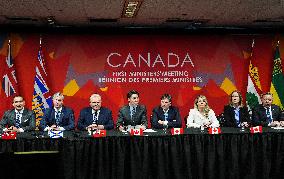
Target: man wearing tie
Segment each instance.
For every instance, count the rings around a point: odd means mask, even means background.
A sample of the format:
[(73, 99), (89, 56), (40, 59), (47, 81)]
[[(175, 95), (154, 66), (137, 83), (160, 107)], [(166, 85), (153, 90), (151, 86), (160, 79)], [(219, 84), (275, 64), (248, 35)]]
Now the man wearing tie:
[(25, 108), (25, 102), (23, 97), (21, 96), (15, 96), (13, 99), (13, 104), (14, 109), (6, 111), (3, 116), (2, 120), (0, 122), (0, 132), (4, 131), (5, 132), (11, 131), (12, 132), (22, 132), (31, 131), (35, 129), (35, 116), (34, 112), (30, 110)]
[(178, 128), (182, 127), (180, 114), (178, 108), (171, 105), (172, 99), (171, 95), (167, 94), (163, 94), (161, 98), (161, 105), (153, 109), (152, 114), (152, 128), (160, 129), (165, 128)]
[(140, 105), (139, 102), (139, 94), (137, 91), (133, 90), (132, 90), (127, 93), (127, 99), (129, 103), (129, 104), (124, 106), (119, 110), (118, 119), (116, 124), (117, 128), (121, 131), (123, 131), (125, 126), (133, 126), (138, 127), (143, 129), (143, 130), (147, 128), (147, 113), (146, 108), (144, 105)]
[(77, 126), (79, 130), (88, 130), (105, 129), (110, 130), (108, 129), (113, 129), (114, 126), (113, 121), (112, 112), (107, 108), (101, 106), (102, 102), (101, 96), (98, 94), (92, 94), (90, 97), (90, 107), (87, 107), (81, 110), (80, 113)]
[(45, 131), (54, 130), (64, 131), (65, 130), (73, 130), (74, 128), (74, 113), (72, 109), (67, 107), (63, 105), (64, 97), (62, 93), (58, 92), (54, 94), (52, 99), (53, 101), (53, 107), (51, 108), (47, 108), (44, 113), (44, 115), (41, 121), (40, 122), (40, 129)]
[(254, 108), (253, 107), (252, 114), (252, 122), (254, 126), (261, 126), (268, 127), (266, 126), (274, 127), (278, 127), (282, 125), (284, 126), (284, 121), (282, 121), (281, 116), (281, 111), (279, 106), (272, 104), (273, 100), (273, 95), (270, 93), (269, 92), (262, 94), (261, 97), (262, 104), (260, 104)]

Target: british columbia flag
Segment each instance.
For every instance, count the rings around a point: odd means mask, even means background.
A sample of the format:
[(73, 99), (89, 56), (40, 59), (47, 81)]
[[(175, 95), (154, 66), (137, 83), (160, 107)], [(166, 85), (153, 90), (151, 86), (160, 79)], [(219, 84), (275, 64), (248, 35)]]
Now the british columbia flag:
[(50, 93), (50, 90), (47, 84), (47, 80), (48, 76), (46, 71), (45, 64), (42, 51), (41, 44), (41, 39), (40, 42), (40, 47), (38, 53), (36, 66), (35, 68), (36, 72), (34, 86), (33, 98), (32, 105), (32, 109), (35, 113), (37, 122), (36, 121), (37, 126), (38, 126), (46, 108), (48, 108), (52, 105), (52, 101)]

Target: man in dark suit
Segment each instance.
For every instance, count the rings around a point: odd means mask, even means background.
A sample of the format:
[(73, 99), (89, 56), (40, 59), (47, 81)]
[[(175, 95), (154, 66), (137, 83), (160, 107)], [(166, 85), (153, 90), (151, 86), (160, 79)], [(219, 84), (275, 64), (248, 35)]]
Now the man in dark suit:
[(74, 113), (72, 109), (67, 107), (63, 105), (64, 97), (60, 92), (58, 92), (53, 95), (53, 107), (51, 108), (47, 108), (44, 113), (44, 115), (41, 121), (40, 122), (40, 129), (45, 131), (54, 130), (64, 131), (65, 130), (73, 130), (74, 128)]
[(16, 132), (22, 132), (31, 131), (35, 129), (35, 116), (34, 112), (25, 108), (24, 109), (25, 103), (25, 102), (22, 96), (15, 96), (13, 99), (13, 105), (14, 109), (6, 111), (3, 116), (2, 120), (0, 122), (0, 128), (1, 132), (4, 131), (9, 132), (7, 131)]
[(258, 126), (258, 125), (267, 127), (268, 126), (275, 127), (279, 127), (283, 123), (281, 117), (281, 111), (279, 106), (272, 104), (273, 100), (273, 96), (272, 94), (268, 92), (261, 95), (261, 98), (262, 104), (258, 105), (257, 107), (253, 108), (252, 113), (252, 121), (254, 126)]
[(79, 130), (88, 130), (105, 129), (110, 130), (108, 129), (113, 129), (114, 125), (113, 123), (112, 112), (107, 108), (101, 106), (102, 102), (101, 96), (98, 94), (92, 94), (90, 97), (90, 107), (87, 107), (81, 110), (80, 113), (77, 126)]
[(147, 128), (147, 113), (146, 108), (144, 105), (140, 105), (139, 102), (139, 93), (137, 92), (138, 91), (132, 90), (127, 93), (127, 97), (129, 104), (124, 106), (119, 110), (118, 119), (116, 124), (117, 128), (121, 131), (123, 131), (125, 126), (135, 126), (143, 129), (143, 130)]
[(161, 105), (153, 109), (152, 114), (152, 128), (160, 129), (165, 128), (179, 128), (182, 126), (180, 114), (178, 108), (171, 105), (172, 99), (171, 95), (167, 94), (163, 94), (161, 98)]

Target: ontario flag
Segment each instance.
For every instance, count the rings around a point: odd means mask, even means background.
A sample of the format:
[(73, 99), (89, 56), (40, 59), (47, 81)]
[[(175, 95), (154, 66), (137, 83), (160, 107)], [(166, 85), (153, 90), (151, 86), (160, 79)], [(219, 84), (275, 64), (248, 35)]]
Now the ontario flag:
[(184, 129), (182, 128), (172, 128), (171, 130), (171, 134), (174, 135), (179, 135), (184, 133)]
[(255, 127), (250, 127), (250, 133), (262, 133), (262, 126), (257, 126)]
[(209, 128), (208, 131), (209, 134), (220, 134), (221, 132), (221, 128), (219, 127), (217, 128)]
[(17, 82), (15, 66), (14, 61), (12, 55), (12, 51), (11, 42), (9, 39), (7, 49), (7, 55), (5, 59), (3, 57), (4, 63), (0, 63), (4, 66), (0, 66), (4, 69), (1, 70), (3, 70), (1, 74), (2, 78), (2, 82), (1, 97), (2, 101), (1, 102), (2, 104), (0, 105), (4, 108), (0, 110), (6, 110), (11, 107), (12, 102), (12, 98), (19, 93), (18, 86), (18, 82)]
[(35, 67), (36, 75), (35, 73), (34, 84), (34, 89), (32, 103), (32, 110), (35, 112), (36, 116), (36, 126), (38, 127), (44, 113), (45, 109), (51, 107), (52, 105), (52, 99), (50, 94), (50, 90), (47, 84), (48, 75), (47, 73), (41, 45), (41, 38), (40, 41), (40, 46), (37, 57), (37, 62)]
[(2, 140), (7, 140), (16, 139), (17, 135), (17, 133), (15, 132), (4, 132), (1, 136)]
[(106, 137), (106, 130), (97, 130), (93, 135), (94, 138), (101, 137)]
[(131, 129), (130, 131), (130, 135), (134, 136), (133, 135), (139, 136), (143, 136), (143, 129), (139, 128), (141, 129)]

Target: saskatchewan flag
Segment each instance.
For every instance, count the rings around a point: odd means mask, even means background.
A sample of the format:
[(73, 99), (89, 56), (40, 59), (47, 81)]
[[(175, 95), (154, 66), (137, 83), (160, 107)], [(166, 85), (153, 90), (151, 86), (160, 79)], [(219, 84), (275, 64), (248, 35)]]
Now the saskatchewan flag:
[(284, 78), (283, 74), (281, 61), (279, 47), (279, 42), (276, 48), (274, 56), (273, 65), (272, 78), (270, 91), (273, 95), (273, 103), (279, 106), (280, 106), (281, 109), (283, 109), (284, 99)]

